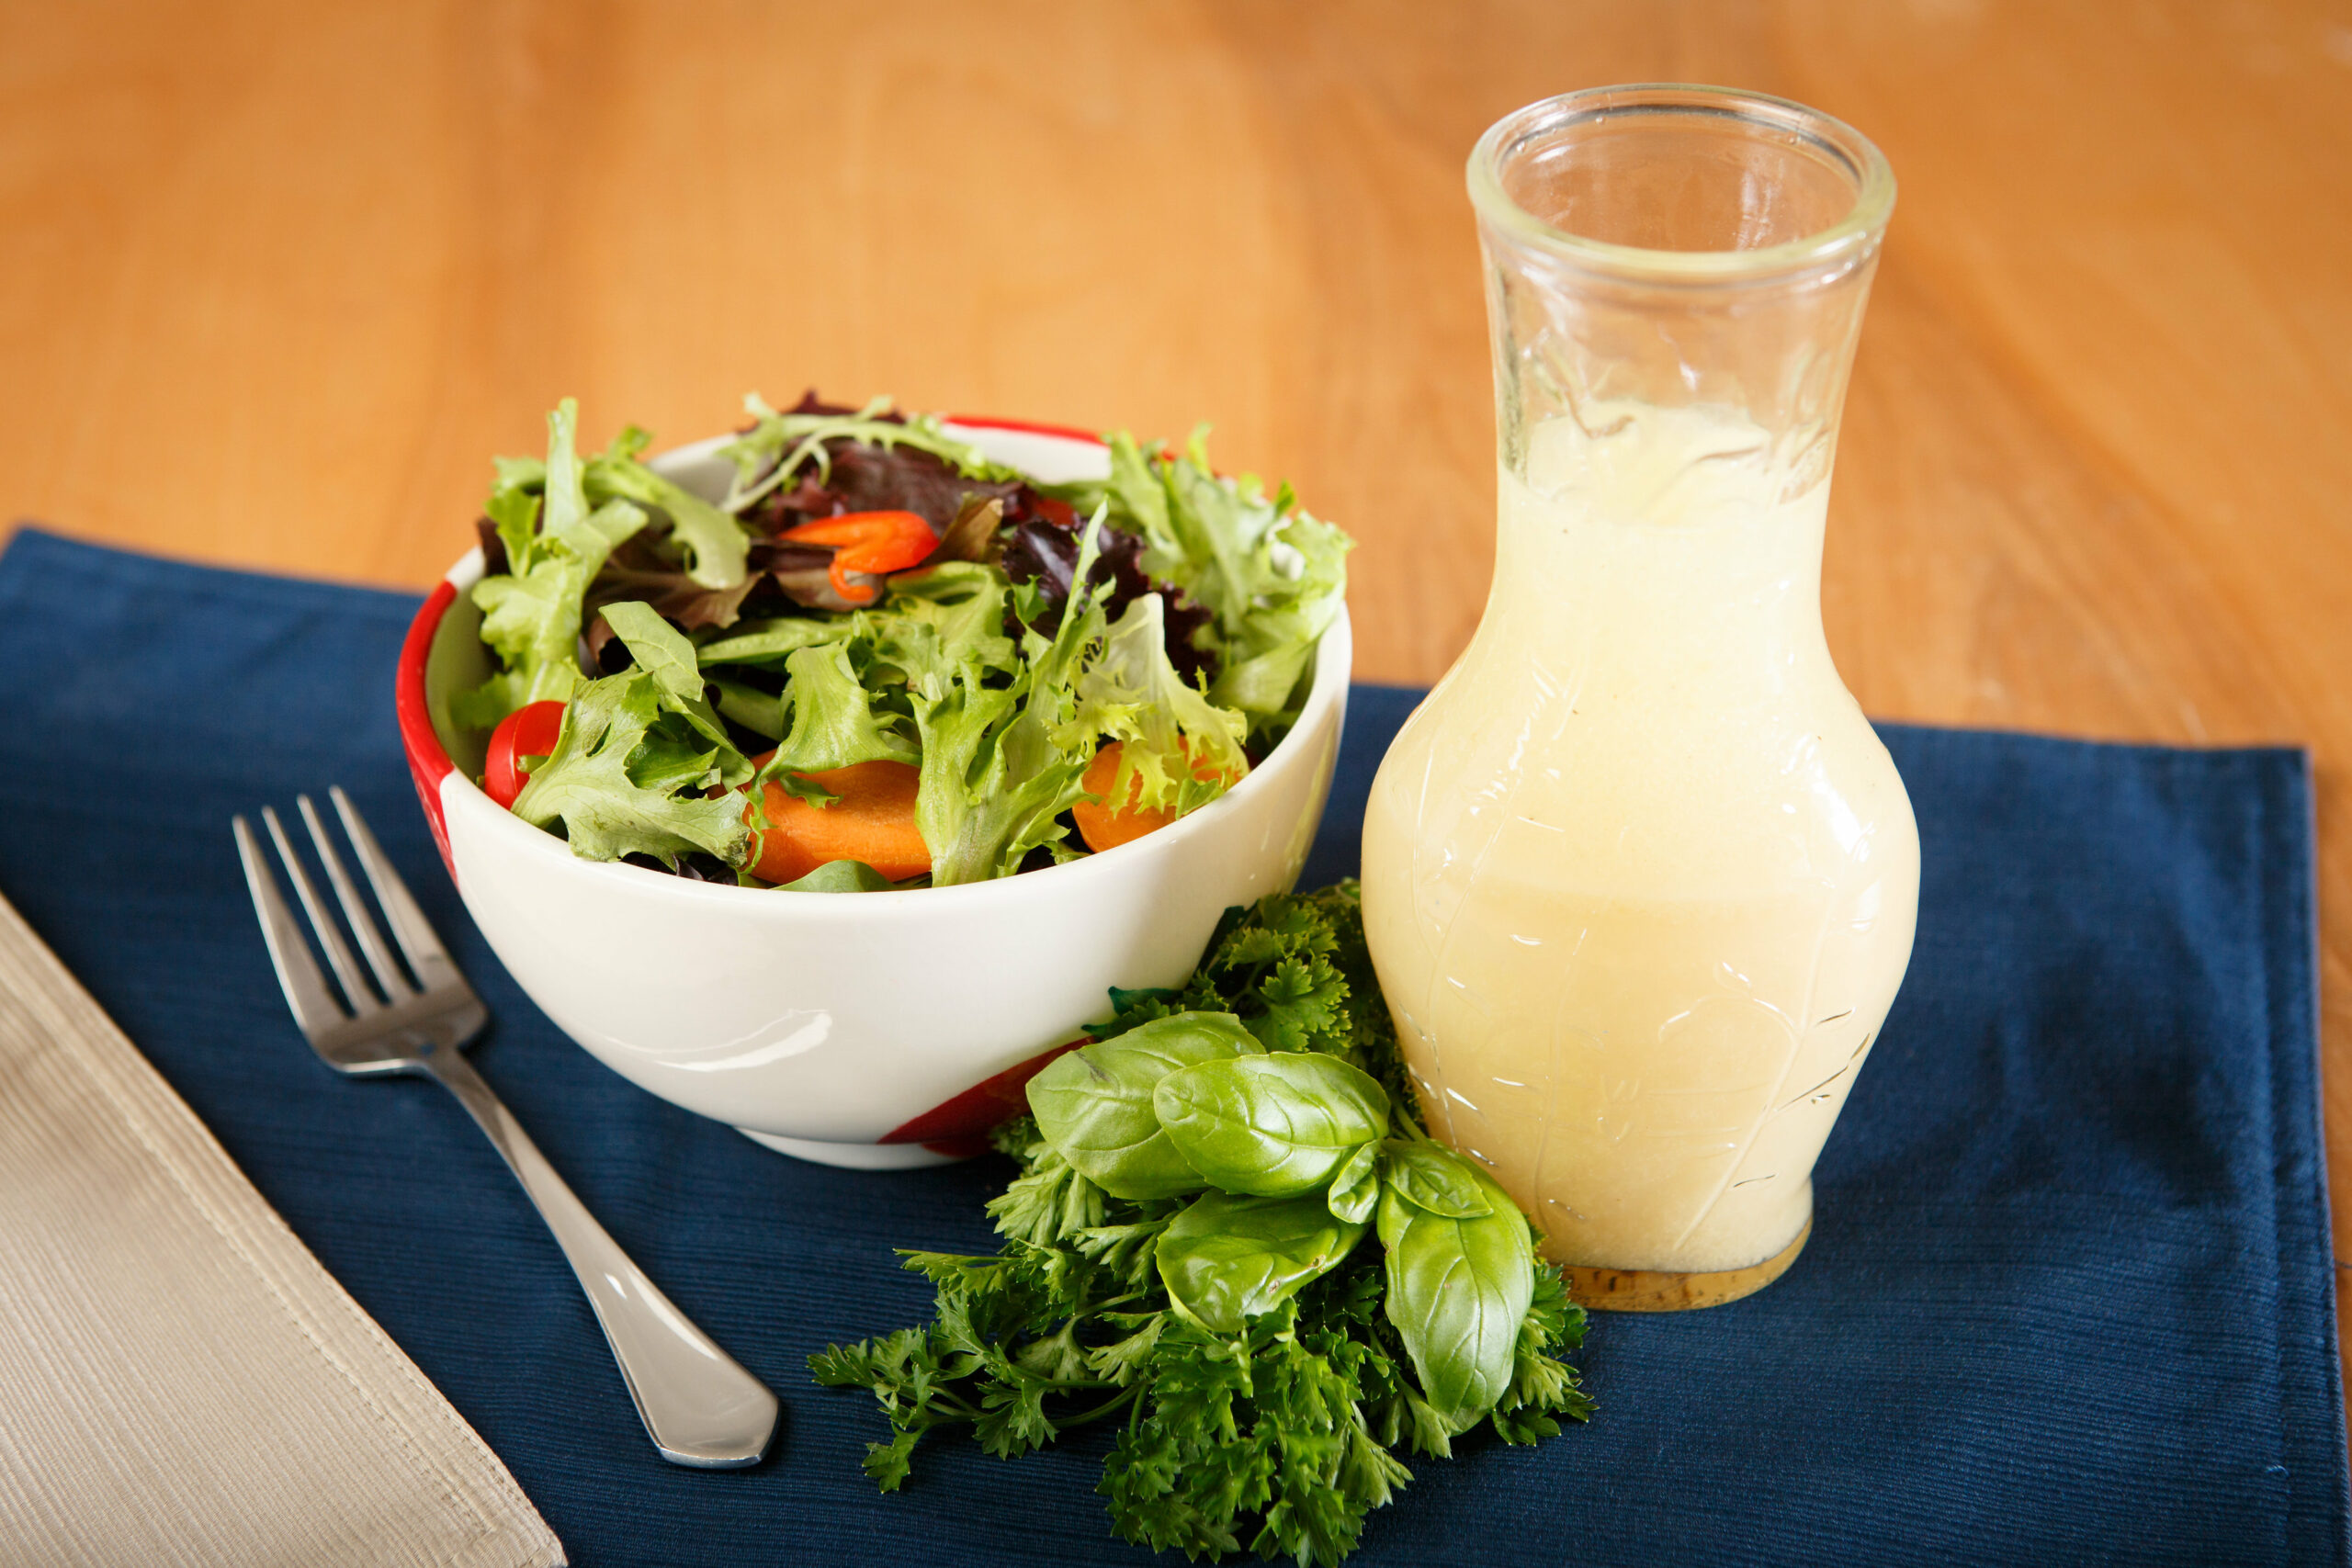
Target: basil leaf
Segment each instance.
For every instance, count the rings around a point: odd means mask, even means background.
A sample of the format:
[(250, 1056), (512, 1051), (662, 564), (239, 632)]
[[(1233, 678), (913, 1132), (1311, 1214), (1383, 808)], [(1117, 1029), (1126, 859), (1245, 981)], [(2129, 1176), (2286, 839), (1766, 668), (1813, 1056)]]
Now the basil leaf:
[(1169, 1197), (1201, 1190), (1204, 1182), (1160, 1127), (1153, 1108), (1153, 1089), (1170, 1074), (1196, 1065), (1261, 1049), (1254, 1039), (1228, 1014), (1189, 1012), (1160, 1019), (1109, 1041), (1064, 1055), (1029, 1081), (1026, 1097), (1043, 1135), (1071, 1167), (1115, 1197), (1131, 1200)]
[(1399, 1195), (1432, 1215), (1448, 1218), (1477, 1218), (1494, 1212), (1495, 1207), (1469, 1163), (1442, 1145), (1424, 1138), (1411, 1141), (1391, 1140), (1383, 1145), (1383, 1180)]
[(1250, 1318), (1271, 1310), (1343, 1259), (1359, 1241), (1367, 1226), (1338, 1220), (1317, 1195), (1280, 1199), (1232, 1195), (1213, 1190), (1204, 1194), (1170, 1222), (1157, 1245), (1156, 1257), (1161, 1279), (1177, 1308), (1215, 1333), (1238, 1333)]
[(1510, 1386), (1521, 1327), (1532, 1302), (1533, 1251), (1527, 1223), (1514, 1203), (1489, 1179), (1463, 1161), (1464, 1171), (1487, 1199), (1491, 1213), (1468, 1219), (1432, 1214), (1391, 1184), (1384, 1183), (1378, 1215), (1378, 1233), (1385, 1251), (1386, 1314), (1402, 1337), (1425, 1397), (1456, 1431), (1465, 1430), (1491, 1410)]
[(1322, 1187), (1355, 1150), (1380, 1139), (1388, 1125), (1388, 1096), (1370, 1076), (1335, 1056), (1312, 1052), (1246, 1056), (1205, 1063), (1161, 1079), (1153, 1097), (1159, 1122), (1188, 1162), (1214, 1186), (1229, 1192), (1272, 1197), (1295, 1196)]
[(1325, 1200), (1334, 1216), (1350, 1223), (1361, 1223), (1371, 1217), (1381, 1192), (1379, 1145), (1368, 1143), (1359, 1147), (1333, 1174)]

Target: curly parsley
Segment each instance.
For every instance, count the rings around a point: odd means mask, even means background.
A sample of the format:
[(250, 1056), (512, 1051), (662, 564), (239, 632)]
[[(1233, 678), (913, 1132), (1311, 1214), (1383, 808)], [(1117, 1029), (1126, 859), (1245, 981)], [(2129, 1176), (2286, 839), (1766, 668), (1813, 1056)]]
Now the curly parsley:
[[(1329, 1566), (1355, 1549), (1367, 1517), (1412, 1479), (1398, 1452), (1451, 1458), (1453, 1440), (1484, 1422), (1506, 1443), (1532, 1444), (1594, 1408), (1559, 1353), (1580, 1344), (1586, 1321), (1552, 1269), (1534, 1258), (1523, 1216), (1477, 1168), (1429, 1141), (1413, 1122), (1397, 1044), (1367, 957), (1354, 885), (1228, 911), (1195, 975), (1176, 991), (1117, 992), (1089, 1051), (1133, 1037), (1087, 1064), (1080, 1054), (996, 1140), (1022, 1168), (989, 1209), (1005, 1242), (993, 1258), (905, 1252), (937, 1292), (932, 1322), (812, 1356), (819, 1383), (871, 1390), (891, 1426), (890, 1440), (870, 1444), (864, 1468), (886, 1493), (906, 1482), (914, 1448), (933, 1428), (966, 1427), (989, 1453), (1018, 1458), (1075, 1427), (1110, 1419), (1121, 1424), (1098, 1486), (1117, 1533), (1134, 1543), (1213, 1560), (1241, 1551)], [(1317, 1116), (1359, 1144), (1267, 1147)], [(1250, 1096), (1270, 1096), (1280, 1114), (1252, 1121)], [(1178, 1194), (1123, 1199), (1103, 1184), (1130, 1190)], [(1369, 1121), (1385, 1091), (1389, 1122)]]

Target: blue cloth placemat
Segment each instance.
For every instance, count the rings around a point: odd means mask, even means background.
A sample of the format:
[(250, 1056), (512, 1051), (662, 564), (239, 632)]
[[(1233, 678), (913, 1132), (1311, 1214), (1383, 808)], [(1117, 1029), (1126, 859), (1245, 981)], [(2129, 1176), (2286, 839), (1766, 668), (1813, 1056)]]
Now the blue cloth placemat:
[[(1146, 1562), (1111, 1536), (1094, 1485), (1102, 1436), (1008, 1465), (959, 1440), (925, 1448), (905, 1493), (879, 1497), (856, 1469), (880, 1422), (868, 1398), (812, 1388), (802, 1367), (810, 1349), (917, 1321), (929, 1295), (890, 1248), (989, 1249), (981, 1202), (1004, 1179), (999, 1161), (901, 1175), (855, 1175), (794, 1162), (639, 1092), (564, 1040), (513, 986), (469, 924), (433, 851), (396, 743), (390, 682), (413, 598), (197, 569), (23, 533), (0, 560), (0, 887), (89, 987), (308, 1244), (503, 1457), (580, 1564)], [(1763, 1294), (1702, 1314), (1600, 1317), (1581, 1359), (1599, 1418), (1532, 1450), (1469, 1440), (1371, 1521), (1359, 1562), (1379, 1563), (2346, 1563), (2346, 1467), (2317, 1103), (2310, 781), (2299, 751), (2189, 751), (1890, 727), (1926, 844), (1918, 946), (1901, 998), (1818, 1169), (1819, 1223), (1798, 1267)], [(644, 1439), (582, 1297), (519, 1190), (458, 1108), (424, 1082), (345, 1083), (321, 1068), (292, 1028), (258, 940), (227, 829), (230, 814), (340, 782), (351, 790), (497, 1020), (475, 1060), (594, 1211), (680, 1305), (785, 1396), (787, 1415), (775, 1458), (748, 1472), (691, 1472), (663, 1465)], [(1313, 879), (1349, 872), (1371, 769), (1417, 694), (1359, 687)]]

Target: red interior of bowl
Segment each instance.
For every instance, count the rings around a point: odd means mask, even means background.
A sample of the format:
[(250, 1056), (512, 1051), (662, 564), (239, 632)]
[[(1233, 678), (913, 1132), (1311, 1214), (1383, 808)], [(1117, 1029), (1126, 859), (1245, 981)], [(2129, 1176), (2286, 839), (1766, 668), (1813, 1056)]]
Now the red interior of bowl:
[(408, 629), (398, 663), (396, 678), (396, 712), (401, 740), (420, 801), (442, 858), (455, 876), (440, 792), (442, 781), (455, 769), (432, 725), (425, 699), (424, 676), (430, 649), (443, 618), (457, 594), (454, 585), (445, 579), (429, 594)]

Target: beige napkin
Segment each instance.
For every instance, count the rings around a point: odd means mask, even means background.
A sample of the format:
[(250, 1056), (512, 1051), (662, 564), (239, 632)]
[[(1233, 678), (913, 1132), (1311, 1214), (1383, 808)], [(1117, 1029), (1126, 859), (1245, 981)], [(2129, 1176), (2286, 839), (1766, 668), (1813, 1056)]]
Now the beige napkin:
[(562, 1549), (496, 1456), (288, 1230), (188, 1110), (3, 898), (0, 902), (0, 1563), (265, 1568), (348, 1563), (534, 1568), (564, 1562)]

